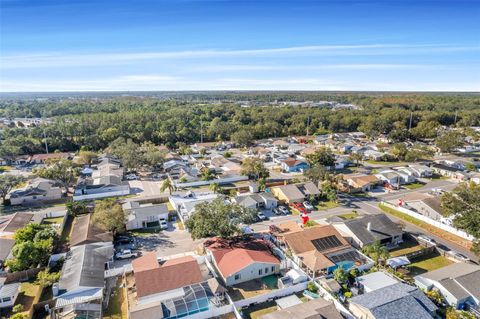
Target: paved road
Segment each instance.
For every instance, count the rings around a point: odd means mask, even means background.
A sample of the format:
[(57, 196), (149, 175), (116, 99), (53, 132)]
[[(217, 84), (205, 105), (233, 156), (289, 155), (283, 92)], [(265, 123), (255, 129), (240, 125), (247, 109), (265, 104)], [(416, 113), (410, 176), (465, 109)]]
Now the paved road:
[[(356, 197), (343, 194), (339, 196), (342, 199), (349, 199), (351, 203), (350, 207), (342, 206), (327, 210), (321, 211), (315, 211), (310, 214), (310, 219), (316, 220), (331, 216), (349, 213), (354, 209), (361, 214), (374, 214), (385, 213), (377, 205), (382, 201), (387, 201), (401, 198), (410, 193), (428, 193), (433, 188), (440, 188), (444, 190), (451, 190), (456, 187), (457, 183), (446, 180), (430, 181), (428, 184), (415, 190), (401, 190), (397, 192), (388, 194), (377, 194), (371, 197)], [(402, 220), (407, 225), (405, 230), (415, 235), (423, 234), (434, 239), (439, 243), (451, 249), (466, 255), (473, 260), (478, 262), (479, 258), (470, 251), (463, 247), (434, 235), (414, 225)], [(267, 230), (269, 226), (293, 220), (300, 221), (299, 215), (289, 215), (281, 217), (274, 217), (268, 221), (252, 225), (251, 228), (256, 231), (260, 231)], [(400, 221), (398, 218), (388, 215), (395, 222)]]

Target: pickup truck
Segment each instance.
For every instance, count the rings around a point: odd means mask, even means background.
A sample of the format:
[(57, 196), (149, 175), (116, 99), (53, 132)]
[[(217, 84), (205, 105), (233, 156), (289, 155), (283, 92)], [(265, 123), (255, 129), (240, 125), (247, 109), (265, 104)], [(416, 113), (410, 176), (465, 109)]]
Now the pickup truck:
[(128, 259), (138, 257), (140, 256), (140, 253), (138, 252), (134, 252), (130, 250), (124, 250), (115, 254), (115, 258), (118, 259), (122, 260), (123, 259)]

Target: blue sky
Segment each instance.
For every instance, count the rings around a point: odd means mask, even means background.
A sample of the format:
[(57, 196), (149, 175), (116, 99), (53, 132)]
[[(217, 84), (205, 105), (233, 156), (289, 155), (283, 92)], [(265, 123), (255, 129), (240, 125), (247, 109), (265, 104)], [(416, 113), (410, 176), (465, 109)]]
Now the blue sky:
[(0, 0), (0, 91), (82, 91), (125, 90), (210, 90), (239, 89), (252, 90), (396, 90), (419, 91), (480, 91), (480, 1), (444, 0), (386, 0), (382, 1), (342, 0), (323, 1), (305, 0), (284, 1), (280, 0), (250, 1), (220, 0), (57, 0)]

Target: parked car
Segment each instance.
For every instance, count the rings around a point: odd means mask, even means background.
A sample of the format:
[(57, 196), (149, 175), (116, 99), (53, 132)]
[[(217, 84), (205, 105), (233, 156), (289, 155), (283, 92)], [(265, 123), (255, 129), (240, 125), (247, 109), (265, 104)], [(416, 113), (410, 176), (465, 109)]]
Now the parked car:
[(258, 218), (262, 221), (269, 219), (262, 213), (264, 212), (258, 212), (257, 215)]
[(277, 208), (282, 214), (287, 215), (290, 213), (287, 207), (283, 206), (278, 206)]
[(470, 260), (470, 258), (456, 251), (452, 250), (451, 250), (446, 253), (447, 254), (451, 257), (457, 260), (464, 262), (469, 262)]
[(277, 206), (276, 208), (272, 208), (274, 209), (272, 210), (274, 214), (278, 216), (279, 215), (283, 215), (283, 214)]
[(314, 210), (314, 206), (309, 202), (308, 201), (304, 201), (303, 204), (303, 205), (307, 210), (312, 211)]
[(159, 221), (159, 225), (162, 230), (168, 229), (168, 224), (166, 220), (164, 219), (160, 219)]
[(137, 180), (138, 178), (139, 177), (135, 174), (129, 174), (125, 176), (126, 180)]
[(135, 252), (131, 250), (127, 249), (129, 250), (123, 250), (115, 254), (115, 258), (118, 259), (122, 260), (123, 259), (128, 259), (138, 257), (140, 256), (140, 252)]
[(419, 235), (418, 237), (417, 235), (417, 240), (436, 246), (437, 244), (435, 240), (425, 235)]

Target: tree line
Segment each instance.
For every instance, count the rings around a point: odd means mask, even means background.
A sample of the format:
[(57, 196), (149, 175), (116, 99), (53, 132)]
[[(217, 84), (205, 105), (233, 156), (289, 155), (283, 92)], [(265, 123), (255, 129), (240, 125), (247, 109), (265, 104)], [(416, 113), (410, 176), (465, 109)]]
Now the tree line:
[(470, 127), (480, 125), (480, 97), (473, 95), (427, 95), (369, 96), (358, 95), (338, 95), (337, 100), (359, 104), (360, 109), (352, 110), (315, 107), (274, 106), (267, 104), (261, 106), (241, 107), (235, 103), (199, 103), (136, 97), (93, 98), (37, 100), (4, 100), (0, 102), (0, 114), (7, 116), (47, 116), (53, 118), (53, 123), (30, 128), (4, 127), (1, 133), (0, 156), (41, 153), (45, 150), (45, 137), (50, 151), (76, 151), (83, 149), (94, 151), (102, 150), (118, 139), (130, 140), (139, 145), (148, 142), (165, 145), (171, 148), (179, 148), (184, 145), (199, 142), (232, 140), (244, 146), (254, 139), (299, 135), (338, 132), (362, 131), (374, 138), (384, 133), (395, 141), (433, 139), (442, 134), (442, 126)]

